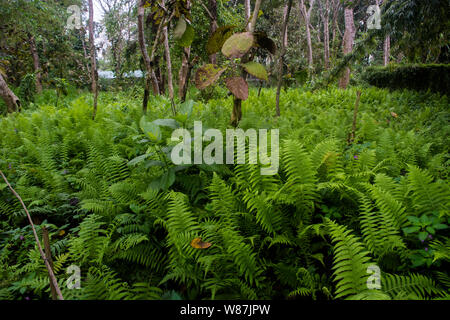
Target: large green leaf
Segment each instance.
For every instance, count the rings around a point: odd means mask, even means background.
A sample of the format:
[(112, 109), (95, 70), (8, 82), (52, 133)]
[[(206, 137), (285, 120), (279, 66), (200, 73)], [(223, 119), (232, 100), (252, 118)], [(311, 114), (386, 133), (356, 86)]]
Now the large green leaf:
[(172, 186), (175, 181), (176, 177), (175, 173), (174, 168), (171, 168), (167, 171), (161, 176), (150, 183), (149, 188), (154, 190), (156, 191), (163, 190), (163, 191), (167, 190)]
[(154, 142), (158, 142), (162, 140), (162, 134), (160, 128), (157, 124), (151, 122), (147, 122), (145, 116), (141, 118), (140, 122), (140, 126), (143, 131), (150, 139), (150, 140)]
[(172, 119), (158, 119), (153, 121), (153, 124), (155, 124), (159, 126), (168, 127), (172, 129), (177, 129), (181, 126), (180, 125), (176, 120)]
[(189, 47), (192, 43), (195, 38), (195, 32), (194, 28), (190, 25), (188, 24), (186, 27), (186, 29), (183, 35), (179, 41), (180, 46), (185, 47)]
[(262, 80), (268, 81), (268, 74), (264, 66), (259, 63), (255, 62), (249, 62), (241, 66), (250, 74)]
[(210, 64), (206, 64), (198, 69), (196, 73), (195, 78), (196, 87), (200, 90), (202, 90), (209, 86), (218, 80), (223, 72), (227, 69), (225, 68), (221, 68), (216, 65)]
[(233, 31), (236, 27), (234, 26), (222, 26), (217, 29), (210, 37), (206, 46), (207, 51), (208, 55), (211, 55), (216, 53), (220, 51), (224, 44), (227, 39), (232, 35)]
[(243, 33), (238, 33), (233, 35), (226, 40), (222, 48), (222, 53), (227, 57), (231, 59), (241, 58), (253, 47), (254, 43), (254, 36), (249, 32), (245, 32)]

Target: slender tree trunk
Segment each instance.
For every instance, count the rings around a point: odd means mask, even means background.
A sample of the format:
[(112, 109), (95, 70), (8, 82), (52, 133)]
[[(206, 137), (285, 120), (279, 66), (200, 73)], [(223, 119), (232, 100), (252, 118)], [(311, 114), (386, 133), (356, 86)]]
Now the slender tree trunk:
[(390, 62), (390, 36), (386, 36), (384, 44), (384, 66), (387, 66)]
[(188, 81), (188, 77), (190, 66), (189, 62), (190, 60), (191, 47), (190, 47), (183, 48), (182, 64), (179, 73), (179, 96), (181, 101), (184, 102), (186, 98)]
[(336, 43), (337, 34), (339, 33), (340, 35), (340, 30), (339, 28), (338, 21), (340, 5), (340, 0), (333, 0), (333, 13), (332, 32), (332, 39), (331, 46), (333, 50), (333, 57), (335, 57), (336, 51), (335, 49), (334, 51), (334, 47)]
[[(182, 56), (181, 65), (178, 78), (179, 82), (178, 91), (178, 95), (182, 103), (186, 100), (187, 90), (188, 92), (188, 86), (190, 74), (190, 70), (191, 66), (190, 64), (191, 46), (183, 48)], [(186, 5), (187, 3), (187, 9), (190, 10), (190, 0), (187, 0)], [(211, 16), (210, 19), (211, 21)]]
[(280, 55), (279, 59), (278, 74), (278, 82), (276, 98), (276, 115), (280, 117), (280, 99), (281, 89), (283, 78), (284, 56), (286, 52), (286, 48), (288, 44), (287, 41), (287, 28), (289, 20), (293, 0), (288, 0), (288, 2), (285, 6), (284, 12), (285, 10), (283, 25), (281, 35), (282, 43)]
[(330, 46), (329, 25), (329, 15), (330, 11), (329, 0), (326, 0), (325, 7), (325, 13), (323, 18), (324, 28), (324, 63), (325, 69), (329, 69), (330, 65)]
[[(218, 17), (217, 12), (217, 0), (209, 0), (209, 11), (211, 15), (210, 20), (210, 37), (216, 31), (218, 27), (217, 18)], [(217, 62), (217, 56), (216, 54), (212, 54), (209, 58), (211, 64), (216, 64)]]
[(35, 74), (35, 84), (37, 93), (40, 94), (42, 91), (42, 78), (40, 62), (38, 53), (34, 36), (33, 37), (30, 33), (29, 36), (28, 34), (29, 38), (30, 49), (32, 56)]
[[(173, 80), (172, 67), (171, 57), (169, 43), (168, 29), (167, 25), (163, 27), (164, 46), (165, 52), (165, 57), (167, 72), (167, 84), (169, 93), (169, 97), (173, 102), (174, 96)], [(163, 6), (165, 5), (165, 1), (163, 0), (162, 2)]]
[[(355, 33), (354, 17), (353, 8), (345, 8), (345, 30), (343, 42), (343, 50), (344, 56), (352, 52)], [(339, 87), (343, 89), (347, 88), (350, 80), (350, 76), (351, 72), (350, 67), (346, 67), (342, 76), (339, 83)]]
[(143, 112), (146, 113), (147, 111), (148, 100), (149, 96), (151, 79), (152, 69), (150, 63), (150, 58), (147, 51), (145, 42), (144, 33), (144, 13), (145, 15), (144, 0), (139, 0), (138, 11), (138, 35), (139, 43), (144, 62), (145, 68), (145, 85), (143, 101)]
[(247, 30), (250, 30), (251, 28), (251, 23), (250, 19), (251, 17), (251, 4), (250, 0), (244, 0), (245, 15), (245, 19), (247, 26)]
[(258, 18), (261, 4), (262, 2), (262, 0), (256, 0), (255, 5), (251, 19), (250, 26), (249, 25), (249, 30), (250, 32), (254, 32), (256, 27), (256, 22)]
[(152, 60), (154, 66), (154, 70), (156, 74), (157, 83), (159, 88), (159, 94), (164, 94), (166, 89), (165, 88), (165, 76), (161, 67), (160, 61), (161, 57), (157, 56)]
[(89, 61), (89, 57), (87, 53), (87, 50), (85, 40), (85, 30), (83, 26), (81, 29), (80, 27), (80, 36), (83, 48), (83, 52), (86, 66), (86, 70), (89, 81), (90, 82), (92, 81), (91, 77), (91, 73), (88, 61)]
[(0, 97), (2, 97), (7, 107), (7, 112), (11, 113), (14, 112), (19, 111), (20, 104), (20, 100), (19, 99), (12, 91), (8, 86), (1, 73), (0, 74)]
[(89, 34), (90, 50), (91, 66), (91, 70), (92, 86), (91, 88), (94, 95), (93, 120), (95, 119), (97, 112), (97, 101), (98, 97), (97, 78), (96, 52), (94, 40), (94, 14), (93, 1), (89, 0)]
[[(384, 47), (383, 54), (384, 52), (383, 61), (383, 65), (386, 66), (389, 64), (390, 60), (390, 37), (388, 34), (385, 38), (384, 43)], [(381, 0), (376, 0), (376, 5), (379, 6), (384, 2)]]
[[(51, 252), (51, 248), (50, 243), (48, 230), (44, 227), (42, 227), (44, 250), (45, 256), (53, 272), (53, 262)], [(56, 289), (50, 278), (50, 285), (52, 300), (58, 300), (58, 297)]]
[[(148, 54), (146, 45), (145, 41), (144, 30), (144, 23), (145, 7), (144, 9), (145, 0), (139, 0), (138, 13), (138, 35), (139, 43), (144, 62), (145, 67), (146, 71), (145, 80), (145, 86), (143, 102), (143, 110), (145, 114), (147, 112), (147, 108), (151, 84), (153, 84), (153, 92), (157, 91), (159, 94), (159, 87), (157, 82), (155, 73), (151, 65), (151, 60)], [(159, 33), (155, 40), (158, 41)]]
[[(302, 15), (305, 22), (308, 51), (308, 63), (310, 73), (313, 67), (313, 56), (312, 41), (311, 37), (310, 20), (310, 11), (308, 12), (305, 5), (304, 0), (300, 0), (298, 3), (299, 9)], [(311, 9), (314, 4), (314, 0), (310, 0), (310, 7)]]
[[(284, 23), (288, 18), (289, 12), (288, 12), (289, 7), (289, 3), (285, 5), (283, 11), (283, 25), (282, 29), (284, 30)], [(288, 46), (288, 28), (287, 26), (283, 35), (282, 33), (282, 37), (283, 45), (286, 49)], [(292, 5), (291, 6), (292, 8)]]

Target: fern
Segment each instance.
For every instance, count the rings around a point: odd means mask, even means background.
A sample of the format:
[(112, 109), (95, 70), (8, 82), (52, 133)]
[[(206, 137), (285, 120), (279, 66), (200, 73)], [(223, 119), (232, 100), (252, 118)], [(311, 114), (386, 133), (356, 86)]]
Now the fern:
[(384, 292), (388, 294), (395, 299), (423, 299), (430, 298), (434, 296), (444, 296), (444, 291), (436, 286), (435, 282), (431, 279), (425, 276), (417, 274), (413, 274), (406, 276), (393, 275), (389, 274), (384, 274), (382, 278), (382, 287)]
[(362, 292), (367, 289), (367, 280), (368, 278), (367, 269), (370, 265), (371, 260), (366, 250), (357, 237), (351, 234), (351, 231), (344, 226), (340, 226), (335, 222), (328, 219), (326, 222), (329, 229), (330, 235), (334, 243), (334, 261), (333, 265), (334, 275), (334, 280), (336, 283), (335, 298), (349, 298)]
[(434, 182), (432, 177), (426, 172), (415, 166), (409, 166), (408, 183), (409, 193), (411, 197), (413, 207), (416, 213), (415, 214), (419, 216), (424, 213), (429, 213), (434, 211), (448, 214), (449, 210), (450, 196), (450, 189), (447, 184)]

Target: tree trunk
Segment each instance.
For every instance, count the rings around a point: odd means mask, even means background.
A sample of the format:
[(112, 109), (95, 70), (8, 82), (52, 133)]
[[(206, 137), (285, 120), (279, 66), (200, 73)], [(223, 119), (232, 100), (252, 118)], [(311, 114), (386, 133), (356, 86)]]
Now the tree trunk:
[(260, 8), (262, 0), (256, 0), (255, 5), (251, 19), (251, 21), (248, 29), (250, 32), (254, 32), (256, 27), (256, 22), (259, 15)]
[(96, 52), (94, 40), (94, 14), (93, 1), (89, 0), (89, 36), (90, 48), (91, 68), (91, 72), (92, 84), (91, 88), (94, 96), (93, 119), (95, 119), (97, 112), (97, 101), (98, 97), (97, 78)]
[[(353, 8), (345, 8), (345, 30), (343, 42), (343, 50), (344, 56), (352, 52), (355, 33), (354, 17)], [(350, 80), (350, 76), (351, 72), (350, 67), (346, 67), (342, 76), (339, 83), (339, 87), (343, 89), (347, 88)]]
[(245, 19), (247, 26), (247, 30), (251, 30), (251, 20), (250, 22), (251, 15), (251, 4), (250, 0), (244, 0), (245, 14)]
[[(217, 29), (218, 27), (217, 19), (218, 15), (217, 14), (217, 0), (209, 0), (209, 11), (211, 15), (210, 20), (210, 38)], [(217, 56), (216, 54), (212, 54), (209, 58), (211, 64), (216, 64), (217, 62)]]
[[(312, 43), (310, 25), (310, 13), (311, 11), (306, 9), (306, 7), (304, 3), (304, 0), (300, 0), (298, 3), (299, 8), (302, 15), (305, 21), (306, 33), (307, 42), (308, 50), (308, 61), (309, 71), (310, 73), (313, 67), (313, 54)], [(314, 4), (314, 0), (310, 0), (310, 9), (311, 9)]]
[[(144, 32), (144, 21), (145, 9), (144, 5), (146, 0), (139, 0), (138, 11), (138, 36), (140, 48), (143, 58), (146, 71), (145, 76), (145, 86), (143, 102), (143, 110), (146, 114), (150, 90), (150, 85), (153, 84), (153, 91), (159, 92), (159, 88), (154, 71), (151, 65), (151, 60), (148, 54), (145, 41)], [(155, 41), (159, 41), (156, 38)]]
[[(44, 250), (45, 256), (53, 272), (53, 262), (51, 252), (51, 248), (50, 243), (48, 230), (44, 227), (42, 227), (43, 238)], [(58, 300), (57, 290), (56, 289), (50, 278), (50, 285), (52, 300)]]
[(190, 58), (191, 47), (190, 47), (183, 48), (182, 64), (179, 73), (179, 96), (181, 101), (184, 102), (186, 98), (187, 93), (188, 77), (190, 66), (189, 62)]
[(323, 18), (324, 28), (324, 65), (325, 69), (329, 69), (330, 65), (330, 45), (329, 24), (329, 17), (330, 9), (329, 0), (326, 0), (325, 7), (325, 13)]
[(340, 28), (339, 30), (338, 20), (340, 5), (340, 1), (338, 0), (333, 0), (333, 13), (332, 32), (332, 39), (331, 46), (333, 49), (333, 57), (335, 57), (336, 52), (334, 49), (334, 47), (336, 43), (337, 34), (339, 33), (340, 35)]
[(86, 68), (87, 76), (89, 80), (89, 82), (92, 82), (91, 75), (91, 73), (89, 65), (89, 57), (87, 53), (87, 50), (85, 40), (85, 29), (86, 28), (82, 27), (79, 32), (80, 32), (80, 36), (82, 44), (84, 57), (84, 61), (86, 65), (85, 68)]
[(42, 78), (40, 62), (38, 53), (34, 36), (33, 37), (30, 33), (29, 36), (28, 34), (29, 38), (30, 49), (32, 56), (35, 74), (35, 84), (37, 93), (40, 94), (42, 91)]
[(145, 113), (147, 112), (147, 108), (150, 89), (151, 78), (152, 70), (150, 62), (150, 58), (147, 51), (145, 42), (144, 33), (144, 17), (145, 11), (144, 4), (144, 0), (139, 0), (138, 11), (138, 36), (140, 48), (143, 58), (146, 72), (145, 73), (145, 85), (143, 101), (143, 112)]
[(386, 36), (384, 44), (384, 66), (387, 66), (390, 62), (390, 36)]
[(12, 92), (8, 86), (2, 75), (2, 73), (0, 73), (0, 95), (3, 99), (4, 100), (7, 107), (7, 112), (11, 113), (19, 110), (20, 105), (20, 101), (18, 97)]
[[(288, 46), (288, 30), (287, 25), (285, 29), (284, 28), (284, 23), (288, 18), (289, 12), (289, 3), (285, 5), (283, 11), (283, 25), (282, 29), (284, 30), (284, 34), (282, 34), (282, 42), (284, 47), (287, 48)], [(291, 6), (292, 8), (292, 3)]]
[[(172, 65), (170, 51), (169, 42), (168, 29), (167, 25), (163, 27), (164, 46), (165, 56), (165, 57), (167, 72), (167, 84), (169, 93), (169, 97), (172, 101), (174, 98), (173, 78), (172, 69)], [(164, 0), (162, 1), (163, 7), (165, 4)]]
[(153, 67), (156, 74), (157, 83), (159, 88), (159, 94), (164, 94), (166, 89), (165, 86), (165, 76), (162, 68), (160, 62), (161, 62), (160, 59), (162, 59), (158, 56), (156, 56), (153, 60), (152, 58), (153, 66), (155, 67)]
[(284, 13), (285, 11), (283, 25), (281, 35), (282, 43), (279, 60), (278, 73), (278, 82), (276, 98), (276, 115), (280, 117), (280, 99), (281, 89), (283, 78), (284, 56), (286, 52), (286, 48), (288, 44), (287, 41), (287, 28), (291, 10), (293, 0), (288, 0), (288, 2), (285, 6)]

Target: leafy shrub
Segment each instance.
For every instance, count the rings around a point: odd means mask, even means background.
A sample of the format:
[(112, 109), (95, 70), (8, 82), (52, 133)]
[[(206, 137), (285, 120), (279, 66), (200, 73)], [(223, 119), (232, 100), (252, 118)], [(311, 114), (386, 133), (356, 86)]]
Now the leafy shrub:
[(450, 95), (450, 65), (440, 65), (436, 64), (420, 65), (394, 65), (394, 64), (387, 67), (369, 67), (362, 76), (363, 79), (371, 85), (382, 88), (389, 88), (393, 90), (402, 89), (407, 89), (421, 91), (425, 91), (429, 90), (433, 92), (438, 92), (442, 94)]

